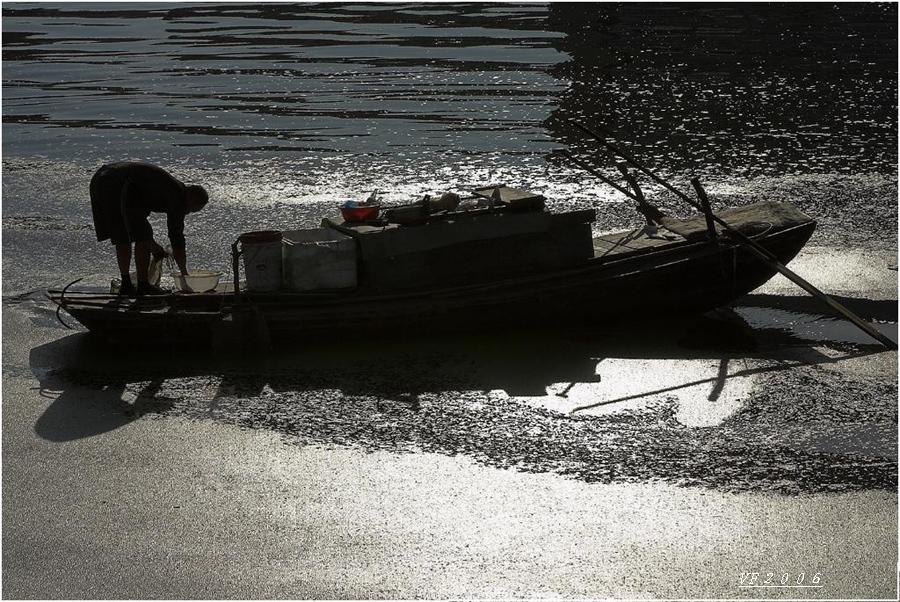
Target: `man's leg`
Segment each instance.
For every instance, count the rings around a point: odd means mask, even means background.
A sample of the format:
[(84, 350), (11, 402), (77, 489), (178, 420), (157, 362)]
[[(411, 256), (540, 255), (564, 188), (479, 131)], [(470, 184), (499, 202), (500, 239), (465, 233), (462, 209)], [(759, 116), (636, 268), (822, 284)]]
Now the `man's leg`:
[(121, 277), (121, 283), (119, 291), (119, 295), (130, 297), (135, 295), (135, 288), (130, 277), (130, 267), (132, 254), (130, 242), (121, 242), (121, 239), (114, 243), (115, 247), (116, 257)]
[(143, 241), (135, 242), (135, 262), (138, 285), (144, 284), (148, 284), (148, 273), (151, 253), (152, 241)]
[(154, 247), (152, 227), (147, 219), (147, 214), (139, 203), (129, 197), (127, 188), (122, 192), (121, 203), (121, 214), (127, 230), (130, 240), (134, 241), (134, 252), (137, 282), (136, 287), (136, 295), (141, 296), (167, 294), (156, 285), (149, 283), (148, 276), (151, 252)]
[(116, 258), (121, 277), (122, 284), (127, 293), (132, 284), (130, 280), (130, 268), (132, 253), (126, 226), (121, 218), (119, 207), (119, 201), (121, 185), (115, 178), (105, 176), (107, 169), (104, 165), (93, 177), (90, 183), (90, 190), (91, 206), (95, 229), (98, 241), (109, 240), (115, 247)]
[(132, 253), (131, 248), (131, 243), (127, 243), (123, 244), (115, 244), (117, 262), (123, 281), (127, 278), (130, 278), (130, 269)]
[(158, 287), (149, 285), (149, 269), (151, 253), (154, 246), (152, 229), (145, 215), (136, 210), (130, 215), (126, 212), (122, 212), (125, 218), (129, 236), (134, 242), (134, 259), (137, 283), (136, 281), (137, 295), (156, 294), (162, 292)]
[(137, 281), (136, 292), (138, 296), (153, 295), (162, 295), (167, 293), (156, 285), (150, 283), (148, 275), (151, 252), (154, 246), (153, 239), (149, 240), (135, 242), (135, 258), (137, 277)]

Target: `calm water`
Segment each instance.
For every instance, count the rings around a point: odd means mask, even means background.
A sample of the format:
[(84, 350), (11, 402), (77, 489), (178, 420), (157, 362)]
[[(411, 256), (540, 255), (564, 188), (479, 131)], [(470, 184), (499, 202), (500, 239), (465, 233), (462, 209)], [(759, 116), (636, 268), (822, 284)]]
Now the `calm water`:
[[(166, 166), (184, 179), (208, 184), (216, 204), (189, 225), (193, 256), (203, 263), (227, 267), (227, 244), (241, 229), (313, 225), (342, 198), (363, 196), (375, 187), (386, 192), (388, 202), (406, 202), (428, 192), (501, 181), (544, 191), (555, 206), (602, 206), (599, 227), (625, 226), (635, 214), (616, 193), (547, 154), (561, 148), (594, 152), (565, 120), (574, 116), (617, 133), (619, 141), (662, 171), (682, 179), (700, 173), (725, 205), (780, 194), (845, 232), (857, 196), (875, 204), (875, 219), (896, 220), (896, 5), (704, 5), (685, 8), (659, 5), (417, 4), (3, 4), (3, 193), (4, 256), (6, 289), (32, 289), (70, 274), (96, 271), (109, 251), (93, 242), (86, 193), (90, 174), (104, 161), (141, 158)], [(869, 237), (873, 219), (853, 227)], [(609, 157), (597, 155), (599, 165), (613, 166)]]

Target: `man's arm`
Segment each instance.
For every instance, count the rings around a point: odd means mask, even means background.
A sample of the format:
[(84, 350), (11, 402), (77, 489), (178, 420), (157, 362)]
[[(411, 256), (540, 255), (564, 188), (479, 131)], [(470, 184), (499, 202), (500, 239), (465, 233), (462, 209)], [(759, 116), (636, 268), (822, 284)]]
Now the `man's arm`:
[(167, 217), (168, 233), (172, 248), (173, 257), (182, 274), (187, 274), (186, 261), (186, 246), (183, 232), (184, 228), (184, 214), (169, 213)]

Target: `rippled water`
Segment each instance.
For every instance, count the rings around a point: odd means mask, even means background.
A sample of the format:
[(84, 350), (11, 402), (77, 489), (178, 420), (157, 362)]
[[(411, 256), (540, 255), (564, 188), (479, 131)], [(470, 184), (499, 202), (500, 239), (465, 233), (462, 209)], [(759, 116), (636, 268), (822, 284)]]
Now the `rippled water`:
[[(724, 170), (732, 176), (794, 173), (895, 171), (896, 149), (885, 142), (896, 140), (897, 5), (801, 5), (719, 4), (692, 8), (662, 3), (657, 5), (619, 6), (597, 11), (587, 22), (561, 11), (551, 11), (551, 22), (571, 33), (559, 45), (574, 58), (558, 66), (553, 72), (573, 80), (572, 88), (563, 98), (560, 115), (582, 114), (633, 142), (640, 155), (656, 157), (662, 165), (712, 174)], [(560, 139), (572, 140), (560, 131)]]
[[(372, 153), (402, 161), (448, 152), (540, 153), (549, 147), (541, 123), (567, 85), (546, 71), (567, 57), (553, 43), (565, 34), (546, 28), (546, 8), (538, 6), (441, 5), (428, 10), (411, 5), (312, 5), (159, 7), (95, 5), (5, 9), (4, 16), (6, 151), (68, 159), (74, 154), (104, 156), (145, 154), (164, 159), (189, 156), (217, 166), (224, 158), (289, 160), (312, 153), (321, 161), (334, 153)], [(499, 132), (514, 128), (512, 137)]]
[(626, 139), (649, 148), (671, 142), (661, 158), (726, 166), (739, 170), (893, 169), (896, 157), (896, 7), (891, 5), (844, 5), (815, 9), (798, 5), (770, 7), (732, 5), (690, 9), (661, 5), (602, 6), (453, 4), (206, 5), (35, 5), (7, 3), (4, 9), (4, 152), (97, 162), (104, 157), (145, 155), (163, 161), (185, 156), (217, 166), (224, 158), (291, 160), (312, 153), (320, 160), (333, 153), (373, 154), (397, 163), (459, 154), (542, 155), (571, 133), (565, 128), (544, 129), (545, 119), (584, 115), (591, 121), (628, 134)]

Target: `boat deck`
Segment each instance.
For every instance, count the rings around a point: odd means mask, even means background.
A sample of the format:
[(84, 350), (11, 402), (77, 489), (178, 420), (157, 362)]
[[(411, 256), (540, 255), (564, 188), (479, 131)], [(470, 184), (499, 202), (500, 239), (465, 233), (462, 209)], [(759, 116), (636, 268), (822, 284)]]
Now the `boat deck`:
[(639, 228), (639, 229), (603, 234), (593, 239), (594, 259), (606, 258), (677, 244), (683, 244), (684, 240), (680, 237), (662, 229), (654, 235), (649, 235)]
[[(705, 217), (696, 216), (688, 219), (662, 218), (663, 227), (650, 236), (641, 228), (604, 234), (593, 239), (594, 257), (609, 259), (629, 254), (707, 239), (707, 227)], [(764, 202), (747, 206), (728, 209), (718, 212), (719, 217), (726, 220), (730, 226), (750, 236), (756, 235), (773, 228), (779, 229), (809, 220), (810, 219), (791, 206), (778, 203)], [(717, 224), (716, 229), (720, 235), (723, 231), (722, 226)]]

